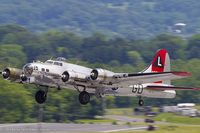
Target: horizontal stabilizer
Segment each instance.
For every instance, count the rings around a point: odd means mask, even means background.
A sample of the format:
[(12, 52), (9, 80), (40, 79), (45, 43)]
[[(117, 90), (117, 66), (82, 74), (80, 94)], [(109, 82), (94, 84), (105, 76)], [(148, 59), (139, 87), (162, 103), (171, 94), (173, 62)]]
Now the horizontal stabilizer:
[(152, 72), (150, 73), (130, 73), (126, 74), (116, 75), (113, 77), (120, 79), (120, 82), (124, 82), (125, 83), (126, 81), (126, 84), (134, 84), (147, 83), (151, 83), (159, 81), (163, 81), (179, 79), (184, 78), (191, 76), (191, 74), (187, 72)]
[(166, 90), (195, 90), (199, 91), (200, 89), (200, 88), (186, 87), (181, 87), (167, 86), (147, 86), (146, 89), (153, 90), (163, 91)]
[(181, 77), (187, 77), (191, 76), (191, 74), (187, 72), (179, 72), (173, 71), (175, 72), (158, 72), (144, 73), (129, 74), (128, 73), (128, 77), (132, 77), (147, 76), (154, 76), (161, 75), (159, 76), (164, 75), (165, 75), (169, 74)]

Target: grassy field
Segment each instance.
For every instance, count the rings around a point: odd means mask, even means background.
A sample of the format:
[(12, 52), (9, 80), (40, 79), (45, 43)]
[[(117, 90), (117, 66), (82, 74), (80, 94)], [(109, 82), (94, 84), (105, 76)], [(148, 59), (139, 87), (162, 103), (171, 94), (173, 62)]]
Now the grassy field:
[[(162, 113), (153, 118), (156, 121), (160, 121), (165, 123), (154, 124), (158, 129), (154, 131), (151, 131), (151, 133), (200, 133), (200, 118), (191, 117), (185, 116), (181, 116), (170, 113)], [(78, 120), (76, 121), (79, 123), (104, 123), (121, 124), (125, 124), (131, 126), (129, 127), (140, 126), (144, 126), (149, 124), (143, 123), (121, 123), (118, 121), (108, 119), (98, 118), (97, 118), (93, 120), (88, 119)], [(116, 109), (106, 109), (106, 115), (120, 115), (134, 117), (145, 118), (145, 116), (137, 116), (133, 115), (133, 109), (131, 108), (118, 108)], [(114, 132), (117, 133), (147, 133), (150, 131), (144, 131), (138, 130), (140, 131), (126, 131)], [(198, 106), (198, 109), (200, 109), (200, 106)]]
[(155, 133), (199, 133), (200, 131), (200, 126), (195, 126), (189, 125), (185, 126), (169, 125), (158, 125), (158, 130), (152, 131), (134, 131), (118, 132), (114, 132), (117, 133), (150, 133), (148, 132)]
[(200, 119), (199, 117), (195, 117), (181, 116), (170, 113), (164, 113), (160, 114), (154, 118), (156, 121), (160, 121), (173, 123), (188, 124), (196, 125), (200, 125)]
[[(158, 115), (153, 119), (156, 121), (168, 122), (173, 123), (187, 124), (200, 125), (200, 117), (195, 117), (181, 116), (170, 113), (162, 113)], [(106, 109), (106, 115), (121, 115), (133, 117), (140, 118), (145, 118), (145, 116), (135, 116), (133, 113), (133, 109), (131, 108), (119, 108), (115, 109)], [(200, 106), (198, 106), (197, 107), (200, 111)]]
[(112, 109), (106, 109), (106, 115), (122, 115), (129, 116), (133, 116), (133, 108), (114, 108)]

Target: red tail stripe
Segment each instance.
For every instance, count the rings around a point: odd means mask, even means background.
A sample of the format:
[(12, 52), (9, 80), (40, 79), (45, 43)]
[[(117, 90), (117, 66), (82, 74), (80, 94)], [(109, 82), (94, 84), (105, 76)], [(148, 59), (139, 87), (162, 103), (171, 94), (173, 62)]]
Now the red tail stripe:
[[(167, 55), (167, 50), (163, 49), (162, 49), (158, 51), (155, 56), (153, 60), (152, 61), (152, 72), (164, 72), (165, 63), (166, 53)], [(157, 83), (162, 83), (162, 81), (156, 81), (158, 82), (154, 82)], [(162, 66), (159, 66), (160, 65)]]
[[(152, 72), (163, 72), (164, 71), (165, 61), (166, 56), (167, 52), (167, 50), (163, 49), (162, 49), (158, 51), (155, 56), (152, 62)], [(161, 59), (159, 60), (160, 62), (157, 63), (163, 63), (162, 64), (163, 66), (162, 67), (156, 66), (155, 67), (155, 63), (156, 63), (158, 62), (156, 62), (159, 57)], [(156, 64), (158, 65), (160, 64)]]

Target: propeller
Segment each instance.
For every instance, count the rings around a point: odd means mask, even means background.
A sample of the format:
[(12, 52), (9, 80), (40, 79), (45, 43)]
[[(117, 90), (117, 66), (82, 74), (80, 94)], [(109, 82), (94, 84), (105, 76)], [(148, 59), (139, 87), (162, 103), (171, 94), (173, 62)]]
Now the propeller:
[(22, 73), (20, 76), (21, 80), (23, 81), (27, 81), (27, 79), (28, 79), (26, 75)]
[(6, 69), (1, 72), (1, 73), (4, 79), (5, 79), (9, 78), (10, 74), (10, 70), (8, 69)]
[(90, 75), (90, 77), (92, 80), (96, 80), (98, 77), (98, 71), (94, 69), (94, 71), (93, 69)]
[(69, 80), (70, 76), (68, 72), (67, 71), (62, 74), (62, 78), (61, 78), (63, 82), (65, 82)]

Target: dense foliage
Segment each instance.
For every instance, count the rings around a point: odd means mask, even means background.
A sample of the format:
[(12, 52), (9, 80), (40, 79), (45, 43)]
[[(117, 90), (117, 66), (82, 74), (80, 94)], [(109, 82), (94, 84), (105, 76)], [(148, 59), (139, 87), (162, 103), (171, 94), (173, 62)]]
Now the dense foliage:
[(0, 24), (16, 23), (25, 26), (30, 29), (38, 32), (46, 30), (52, 28), (61, 29), (59, 30), (67, 29), (79, 33), (83, 35), (88, 35), (94, 32), (98, 31), (102, 33), (106, 34), (110, 36), (117, 36), (133, 38), (138, 38), (151, 37), (164, 32), (168, 32), (172, 31), (175, 23), (186, 23), (185, 34), (190, 34), (199, 33), (199, 22), (200, 18), (199, 14), (200, 10), (200, 1), (198, 0), (138, 0), (59, 0), (59, 2), (52, 0), (44, 0), (40, 1), (36, 0), (0, 0)]
[[(109, 39), (107, 36), (99, 33), (95, 33), (88, 37), (82, 37), (71, 32), (65, 31), (50, 30), (46, 32), (36, 33), (31, 32), (25, 28), (17, 25), (7, 25), (5, 26), (0, 26), (0, 68), (2, 69), (7, 66), (11, 66), (22, 67), (24, 64), (33, 60), (39, 60), (43, 61), (50, 58), (60, 56), (66, 57), (69, 62), (92, 67), (92, 68), (99, 67), (105, 68), (117, 72), (134, 72), (141, 71), (151, 60), (158, 49), (165, 48), (169, 51), (172, 61), (172, 70), (178, 70), (189, 71), (194, 75), (190, 78), (177, 81), (174, 84), (189, 86), (200, 87), (200, 56), (199, 52), (200, 48), (200, 35), (197, 34), (189, 38), (183, 38), (167, 34), (161, 34), (153, 38), (144, 40), (130, 40), (122, 38)], [(137, 98), (119, 97), (108, 97), (104, 99), (104, 102), (94, 97), (91, 103), (86, 106), (80, 105), (77, 98), (78, 93), (74, 91), (63, 90), (59, 91), (51, 88), (47, 102), (43, 107), (44, 113), (44, 121), (61, 122), (86, 117), (93, 117), (96, 115), (102, 115), (104, 107), (110, 108), (113, 107), (127, 107), (137, 105)], [(1, 79), (0, 80), (1, 89), (0, 87), (0, 122), (33, 122), (37, 121), (39, 107), (34, 100), (34, 94), (37, 90), (37, 86), (33, 86), (10, 83)], [(191, 102), (200, 103), (200, 93), (186, 91), (184, 92), (178, 92), (177, 98), (171, 100), (146, 99), (146, 104), (151, 105), (171, 104), (181, 102)]]

